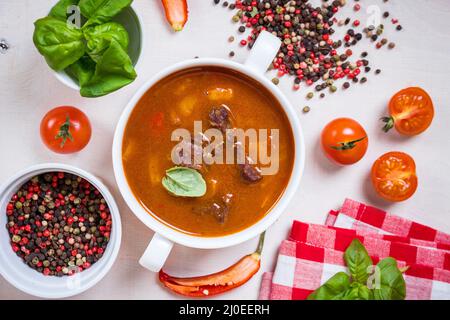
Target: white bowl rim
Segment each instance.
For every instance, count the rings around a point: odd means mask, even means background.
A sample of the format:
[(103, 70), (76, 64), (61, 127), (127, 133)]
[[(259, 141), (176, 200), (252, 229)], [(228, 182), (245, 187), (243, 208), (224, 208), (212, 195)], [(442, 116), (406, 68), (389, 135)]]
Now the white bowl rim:
[[(198, 58), (180, 62), (163, 70), (144, 83), (129, 102), (121, 115), (115, 131), (112, 152), (115, 177), (120, 191), (131, 211), (148, 227), (157, 233), (176, 243), (189, 247), (203, 249), (215, 249), (233, 246), (242, 243), (255, 237), (269, 228), (281, 215), (287, 207), (290, 201), (299, 187), (305, 164), (305, 144), (300, 122), (294, 109), (284, 94), (270, 81), (264, 75), (254, 71), (242, 64), (218, 58)], [(159, 221), (139, 204), (128, 184), (124, 172), (122, 158), (122, 146), (124, 131), (130, 115), (142, 96), (158, 81), (175, 72), (197, 66), (215, 66), (228, 68), (242, 73), (254, 79), (270, 91), (281, 104), (290, 122), (295, 142), (295, 156), (293, 169), (289, 183), (283, 195), (269, 213), (253, 225), (239, 232), (224, 236), (216, 237), (201, 237), (187, 234), (179, 231)]]
[[(140, 29), (140, 38), (139, 36), (140, 44), (140, 53), (138, 59), (135, 64), (134, 67), (137, 73), (140, 71), (142, 57), (145, 53), (145, 44), (146, 46), (145, 40), (143, 24), (143, 20), (142, 16), (136, 8), (134, 3), (132, 3), (129, 8), (133, 11), (136, 16)], [(79, 91), (80, 87), (64, 70), (56, 71), (50, 68), (51, 71), (58, 80), (65, 85), (70, 88), (74, 90)]]
[[(7, 180), (0, 188), (0, 198), (5, 197), (5, 191), (11, 188), (18, 188), (21, 186), (16, 182), (23, 177), (31, 174), (35, 172), (48, 172), (59, 171), (71, 173), (85, 179), (98, 189), (107, 202), (113, 220), (112, 227), (111, 238), (108, 244), (111, 248), (107, 256), (106, 253), (100, 260), (105, 259), (105, 266), (97, 270), (97, 274), (89, 281), (75, 289), (69, 289), (64, 293), (56, 293), (40, 290), (30, 284), (25, 284), (8, 275), (0, 263), (0, 274), (11, 284), (18, 289), (24, 292), (37, 297), (55, 299), (65, 298), (77, 295), (89, 289), (98, 283), (109, 272), (116, 260), (121, 246), (122, 228), (120, 214), (117, 204), (109, 190), (99, 179), (90, 173), (75, 166), (58, 163), (41, 163), (29, 167), (19, 171)], [(88, 272), (93, 269), (88, 269), (82, 272)], [(3, 225), (0, 227), (6, 231)]]

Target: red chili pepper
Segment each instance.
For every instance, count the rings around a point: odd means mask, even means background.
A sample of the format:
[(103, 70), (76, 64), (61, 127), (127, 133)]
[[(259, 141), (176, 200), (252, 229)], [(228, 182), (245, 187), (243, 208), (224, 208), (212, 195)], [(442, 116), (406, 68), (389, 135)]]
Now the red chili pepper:
[(235, 264), (224, 270), (216, 273), (204, 276), (185, 278), (172, 277), (161, 270), (159, 273), (159, 279), (166, 287), (179, 294), (191, 297), (204, 297), (211, 296), (223, 293), (240, 286), (247, 282), (255, 274), (256, 274), (260, 267), (261, 254), (264, 242), (264, 238), (265, 232), (260, 237), (257, 250), (252, 254), (247, 255), (241, 259)]
[(181, 31), (186, 23), (188, 18), (188, 8), (186, 0), (161, 0), (164, 7), (167, 21), (170, 23), (174, 31)]

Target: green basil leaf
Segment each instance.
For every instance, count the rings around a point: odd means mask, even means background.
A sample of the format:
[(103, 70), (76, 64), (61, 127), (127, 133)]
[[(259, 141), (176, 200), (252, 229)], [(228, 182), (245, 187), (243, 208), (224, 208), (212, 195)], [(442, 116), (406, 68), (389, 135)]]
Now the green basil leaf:
[(38, 50), (45, 58), (49, 66), (53, 69), (58, 71), (66, 68), (81, 58), (85, 52), (85, 44), (81, 30), (69, 27), (66, 22), (53, 17), (46, 17), (36, 21), (33, 37), (34, 44)]
[(133, 0), (80, 0), (79, 4), (80, 10), (83, 16), (89, 19), (88, 20), (85, 25), (85, 27), (97, 24), (102, 24), (111, 20), (115, 16), (120, 13), (123, 9), (131, 5)]
[(406, 286), (404, 278), (402, 273), (399, 269), (396, 260), (392, 258), (385, 258), (378, 263), (376, 267), (375, 275), (378, 273), (379, 277), (379, 283), (377, 283), (376, 275), (375, 278), (375, 286), (373, 290), (374, 294), (374, 298), (377, 300), (404, 300), (406, 296)]
[(324, 284), (319, 288), (308, 296), (307, 300), (341, 300), (347, 292), (347, 290), (351, 289), (350, 279), (349, 275), (344, 272), (339, 272), (331, 278)]
[(98, 62), (93, 76), (90, 81), (81, 87), (80, 94), (84, 97), (97, 97), (105, 95), (115, 91), (133, 82), (137, 75), (135, 71), (131, 60), (127, 53), (115, 39), (111, 39), (111, 43), (109, 47)]
[(79, 1), (80, 0), (60, 0), (51, 10), (49, 16), (65, 21), (66, 21), (67, 17), (68, 17), (67, 8), (70, 6), (74, 5), (78, 5)]
[(193, 169), (184, 167), (175, 167), (166, 171), (166, 176), (162, 179), (162, 184), (167, 191), (172, 194), (176, 196), (185, 197), (199, 197), (203, 196), (206, 192), (206, 183), (201, 174), (197, 171)]
[(91, 80), (94, 75), (95, 70), (96, 66), (95, 62), (88, 56), (84, 56), (79, 60), (64, 70), (71, 76), (78, 80), (80, 87), (84, 86)]
[(109, 48), (112, 39), (115, 39), (122, 47), (127, 52), (129, 41), (129, 36), (127, 30), (120, 24), (114, 22), (110, 22), (104, 24), (84, 29), (84, 35), (87, 42), (87, 52), (92, 59), (97, 62), (100, 60), (107, 48)]
[(346, 250), (344, 256), (345, 261), (347, 266), (348, 267), (353, 281), (366, 285), (368, 277), (369, 277), (368, 268), (373, 265), (372, 259), (370, 257), (366, 249), (358, 239), (354, 239), (350, 245)]
[(366, 286), (362, 284), (356, 282), (352, 283), (351, 288), (344, 292), (341, 298), (341, 300), (372, 300), (373, 298), (373, 292)]

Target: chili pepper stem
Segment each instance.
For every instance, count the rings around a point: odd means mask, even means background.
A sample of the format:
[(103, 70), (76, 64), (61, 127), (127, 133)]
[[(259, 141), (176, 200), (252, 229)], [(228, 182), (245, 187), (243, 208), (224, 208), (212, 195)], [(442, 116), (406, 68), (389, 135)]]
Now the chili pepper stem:
[(383, 131), (387, 133), (388, 132), (395, 126), (395, 119), (392, 117), (385, 117), (381, 118), (381, 122), (382, 120), (385, 124), (383, 128)]
[(260, 235), (258, 244), (257, 249), (255, 252), (256, 254), (261, 255), (263, 249), (265, 237), (265, 231)]

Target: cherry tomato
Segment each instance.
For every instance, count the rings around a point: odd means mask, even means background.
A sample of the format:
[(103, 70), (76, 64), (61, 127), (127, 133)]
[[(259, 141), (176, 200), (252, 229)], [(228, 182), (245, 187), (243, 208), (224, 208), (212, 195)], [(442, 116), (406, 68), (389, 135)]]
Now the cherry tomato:
[(406, 154), (401, 152), (390, 152), (377, 159), (372, 167), (371, 178), (374, 188), (381, 197), (389, 201), (398, 202), (403, 201), (411, 197), (416, 191), (418, 184), (418, 179), (416, 173), (416, 166), (413, 158)]
[(327, 157), (339, 164), (346, 165), (350, 165), (356, 163), (362, 159), (368, 148), (368, 137), (366, 132), (360, 124), (354, 120), (347, 118), (339, 118), (329, 123), (323, 130), (321, 139), (322, 147)]
[(383, 129), (386, 133), (387, 132), (394, 127), (401, 134), (409, 136), (417, 135), (425, 131), (431, 125), (434, 115), (434, 109), (432, 100), (428, 93), (422, 89), (417, 87), (412, 87), (400, 91), (393, 96), (389, 104), (389, 108), (390, 116), (382, 118), (382, 121), (386, 123)]
[(67, 154), (77, 152), (81, 150), (89, 143), (91, 136), (91, 125), (89, 120), (85, 114), (77, 108), (68, 106), (62, 106), (53, 109), (48, 112), (41, 121), (40, 130), (41, 139), (48, 148), (56, 153)]

